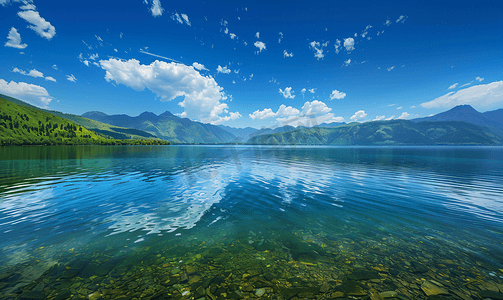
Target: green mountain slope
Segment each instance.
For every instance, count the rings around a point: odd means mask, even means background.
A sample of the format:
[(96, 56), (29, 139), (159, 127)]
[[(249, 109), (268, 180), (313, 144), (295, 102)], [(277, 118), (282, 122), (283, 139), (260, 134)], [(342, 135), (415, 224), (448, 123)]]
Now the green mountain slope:
[(133, 128), (144, 131), (166, 140), (177, 143), (226, 143), (240, 141), (235, 135), (217, 126), (193, 121), (186, 118), (182, 118), (175, 116), (169, 112), (158, 115), (150, 112), (145, 112), (136, 117), (132, 117), (127, 115), (110, 115), (100, 112), (93, 111), (83, 114), (82, 117), (117, 126)]
[(121, 140), (109, 139), (67, 119), (52, 114), (29, 105), (20, 105), (4, 98), (0, 97), (0, 145), (57, 145), (92, 144), (159, 144), (165, 142), (159, 141)]
[(503, 144), (503, 132), (495, 133), (488, 128), (463, 122), (450, 121), (440, 122), (424, 122), (416, 123), (405, 120), (394, 120), (390, 121), (379, 121), (364, 123), (353, 123), (333, 128), (304, 128), (283, 133), (259, 135), (251, 138), (247, 143), (254, 144), (262, 144), (285, 145), (289, 144), (310, 145), (499, 145)]
[(23, 106), (28, 107), (50, 113), (66, 119), (71, 121), (86, 128), (114, 139), (156, 139), (157, 137), (147, 132), (135, 129), (129, 128), (118, 127), (82, 117), (77, 115), (64, 113), (57, 111), (47, 110), (36, 107), (27, 103), (11, 97), (4, 95), (0, 94), (0, 98), (1, 97), (14, 103)]

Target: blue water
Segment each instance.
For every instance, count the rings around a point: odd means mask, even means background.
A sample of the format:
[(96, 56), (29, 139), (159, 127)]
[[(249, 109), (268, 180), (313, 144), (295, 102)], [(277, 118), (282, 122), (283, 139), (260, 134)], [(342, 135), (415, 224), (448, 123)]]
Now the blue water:
[[(437, 271), (449, 261), (455, 265), (446, 268), (473, 269), (487, 281), (501, 282), (503, 265), (503, 148), (499, 147), (275, 147), (253, 146), (78, 146), (74, 147), (1, 147), (0, 155), (0, 272), (12, 272), (22, 266), (25, 270), (7, 281), (4, 293), (12, 293), (38, 278), (51, 267), (64, 265), (76, 260), (85, 260), (84, 256), (101, 252), (113, 259), (134, 257), (142, 248), (156, 256), (163, 249), (173, 248), (172, 259), (191, 260), (190, 255), (209, 253), (205, 264), (210, 264), (212, 247), (232, 249), (237, 244), (251, 256), (275, 253), (285, 260), (268, 260), (269, 268), (301, 262), (303, 268), (320, 267), (326, 262), (342, 264), (331, 278), (344, 280), (355, 269), (371, 269), (378, 265), (375, 250), (402, 257), (407, 263), (401, 267), (395, 258), (383, 266), (406, 272), (411, 261), (418, 260)], [(451, 281), (463, 281), (469, 276), (451, 271)], [(302, 253), (309, 254), (315, 263), (303, 262)], [(411, 271), (410, 276), (425, 277), (427, 273)], [(298, 237), (299, 246), (292, 245), (291, 236)]]

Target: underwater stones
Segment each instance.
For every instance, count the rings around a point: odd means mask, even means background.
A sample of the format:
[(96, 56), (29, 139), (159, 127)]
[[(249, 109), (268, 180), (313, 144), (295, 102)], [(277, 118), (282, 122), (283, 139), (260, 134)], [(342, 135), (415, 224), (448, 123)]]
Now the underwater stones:
[(188, 276), (186, 272), (182, 272), (180, 275), (180, 283), (187, 283), (188, 281)]
[(357, 281), (352, 280), (348, 280), (344, 282), (343, 283), (343, 284), (336, 287), (336, 290), (339, 291), (343, 292), (348, 295), (355, 296), (362, 296), (366, 295), (366, 293), (364, 289), (359, 285)]
[(268, 281), (272, 281), (274, 278), (274, 276), (272, 275), (273, 274), (267, 273), (263, 275), (264, 279)]
[(197, 275), (195, 276), (194, 276), (189, 280), (189, 284), (193, 284), (198, 282), (201, 281), (201, 277)]
[(260, 297), (264, 295), (266, 291), (265, 288), (258, 288), (260, 289), (256, 289), (255, 294), (256, 295)]
[(26, 292), (22, 294), (19, 298), (21, 300), (27, 300), (40, 299), (44, 299), (45, 297), (44, 293), (40, 291), (29, 291), (31, 292)]
[(71, 270), (67, 270), (63, 271), (63, 272), (61, 276), (62, 279), (70, 279), (76, 276), (79, 272), (78, 270), (70, 269)]
[(398, 296), (397, 292), (393, 291), (387, 291), (379, 293), (379, 297), (380, 296), (383, 298), (394, 298), (398, 297)]
[(171, 274), (173, 275), (177, 274), (181, 271), (179, 267), (175, 267), (171, 269)]
[(411, 264), (412, 267), (414, 268), (413, 273), (424, 273), (430, 270), (424, 265), (423, 264), (416, 261), (412, 261)]
[(327, 283), (323, 283), (320, 288), (320, 292), (322, 293), (326, 293), (330, 288), (330, 285)]
[(337, 291), (333, 293), (329, 296), (333, 299), (341, 298), (345, 297), (344, 293), (340, 291)]
[(242, 291), (247, 292), (252, 292), (254, 290), (252, 285), (247, 283), (245, 283), (244, 285), (243, 283), (242, 290)]
[(493, 291), (487, 290), (483, 290), (478, 293), (480, 297), (486, 299), (484, 298), (495, 299), (503, 299), (503, 293), (501, 293)]
[(444, 289), (436, 285), (431, 282), (427, 281), (425, 281), (421, 286), (421, 288), (426, 295), (429, 296), (445, 294), (448, 294), (448, 292)]
[(358, 269), (360, 270), (355, 270), (350, 274), (348, 276), (349, 279), (358, 281), (363, 280), (378, 279), (380, 278), (378, 272), (374, 271), (370, 271), (363, 269)]
[(299, 298), (314, 298), (316, 294), (318, 294), (320, 290), (320, 288), (318, 287), (307, 287), (303, 288), (300, 288), (298, 295)]
[(254, 285), (255, 288), (260, 288), (267, 287), (271, 286), (271, 283), (264, 281), (260, 280), (256, 280), (258, 281), (255, 281), (253, 285)]
[(283, 288), (280, 292), (283, 298), (288, 300), (292, 298), (297, 295), (300, 291), (302, 289), (298, 288)]
[(316, 258), (309, 254), (305, 253), (300, 253), (302, 254), (299, 254), (297, 259), (300, 263), (305, 264), (309, 264), (311, 265), (316, 264)]

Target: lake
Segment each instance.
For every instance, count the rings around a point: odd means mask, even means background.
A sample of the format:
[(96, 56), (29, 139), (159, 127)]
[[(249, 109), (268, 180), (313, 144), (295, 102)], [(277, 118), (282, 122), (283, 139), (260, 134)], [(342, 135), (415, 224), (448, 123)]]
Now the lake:
[(51, 147), (0, 147), (0, 299), (233, 299), (265, 297), (269, 299), (389, 299), (502, 299), (503, 295), (503, 147), (411, 147), (207, 146), (55, 146)]

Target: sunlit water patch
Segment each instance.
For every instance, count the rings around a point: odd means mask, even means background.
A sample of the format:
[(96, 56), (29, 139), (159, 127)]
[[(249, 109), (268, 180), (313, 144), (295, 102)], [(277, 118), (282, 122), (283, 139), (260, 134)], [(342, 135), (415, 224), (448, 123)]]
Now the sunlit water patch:
[(4, 298), (91, 299), (228, 299), (266, 297), (277, 299), (342, 298), (439, 298), (462, 299), (497, 298), (503, 296), (503, 149), (458, 147), (380, 148), (204, 146), (105, 147), (2, 147), (0, 153), (0, 296)]

